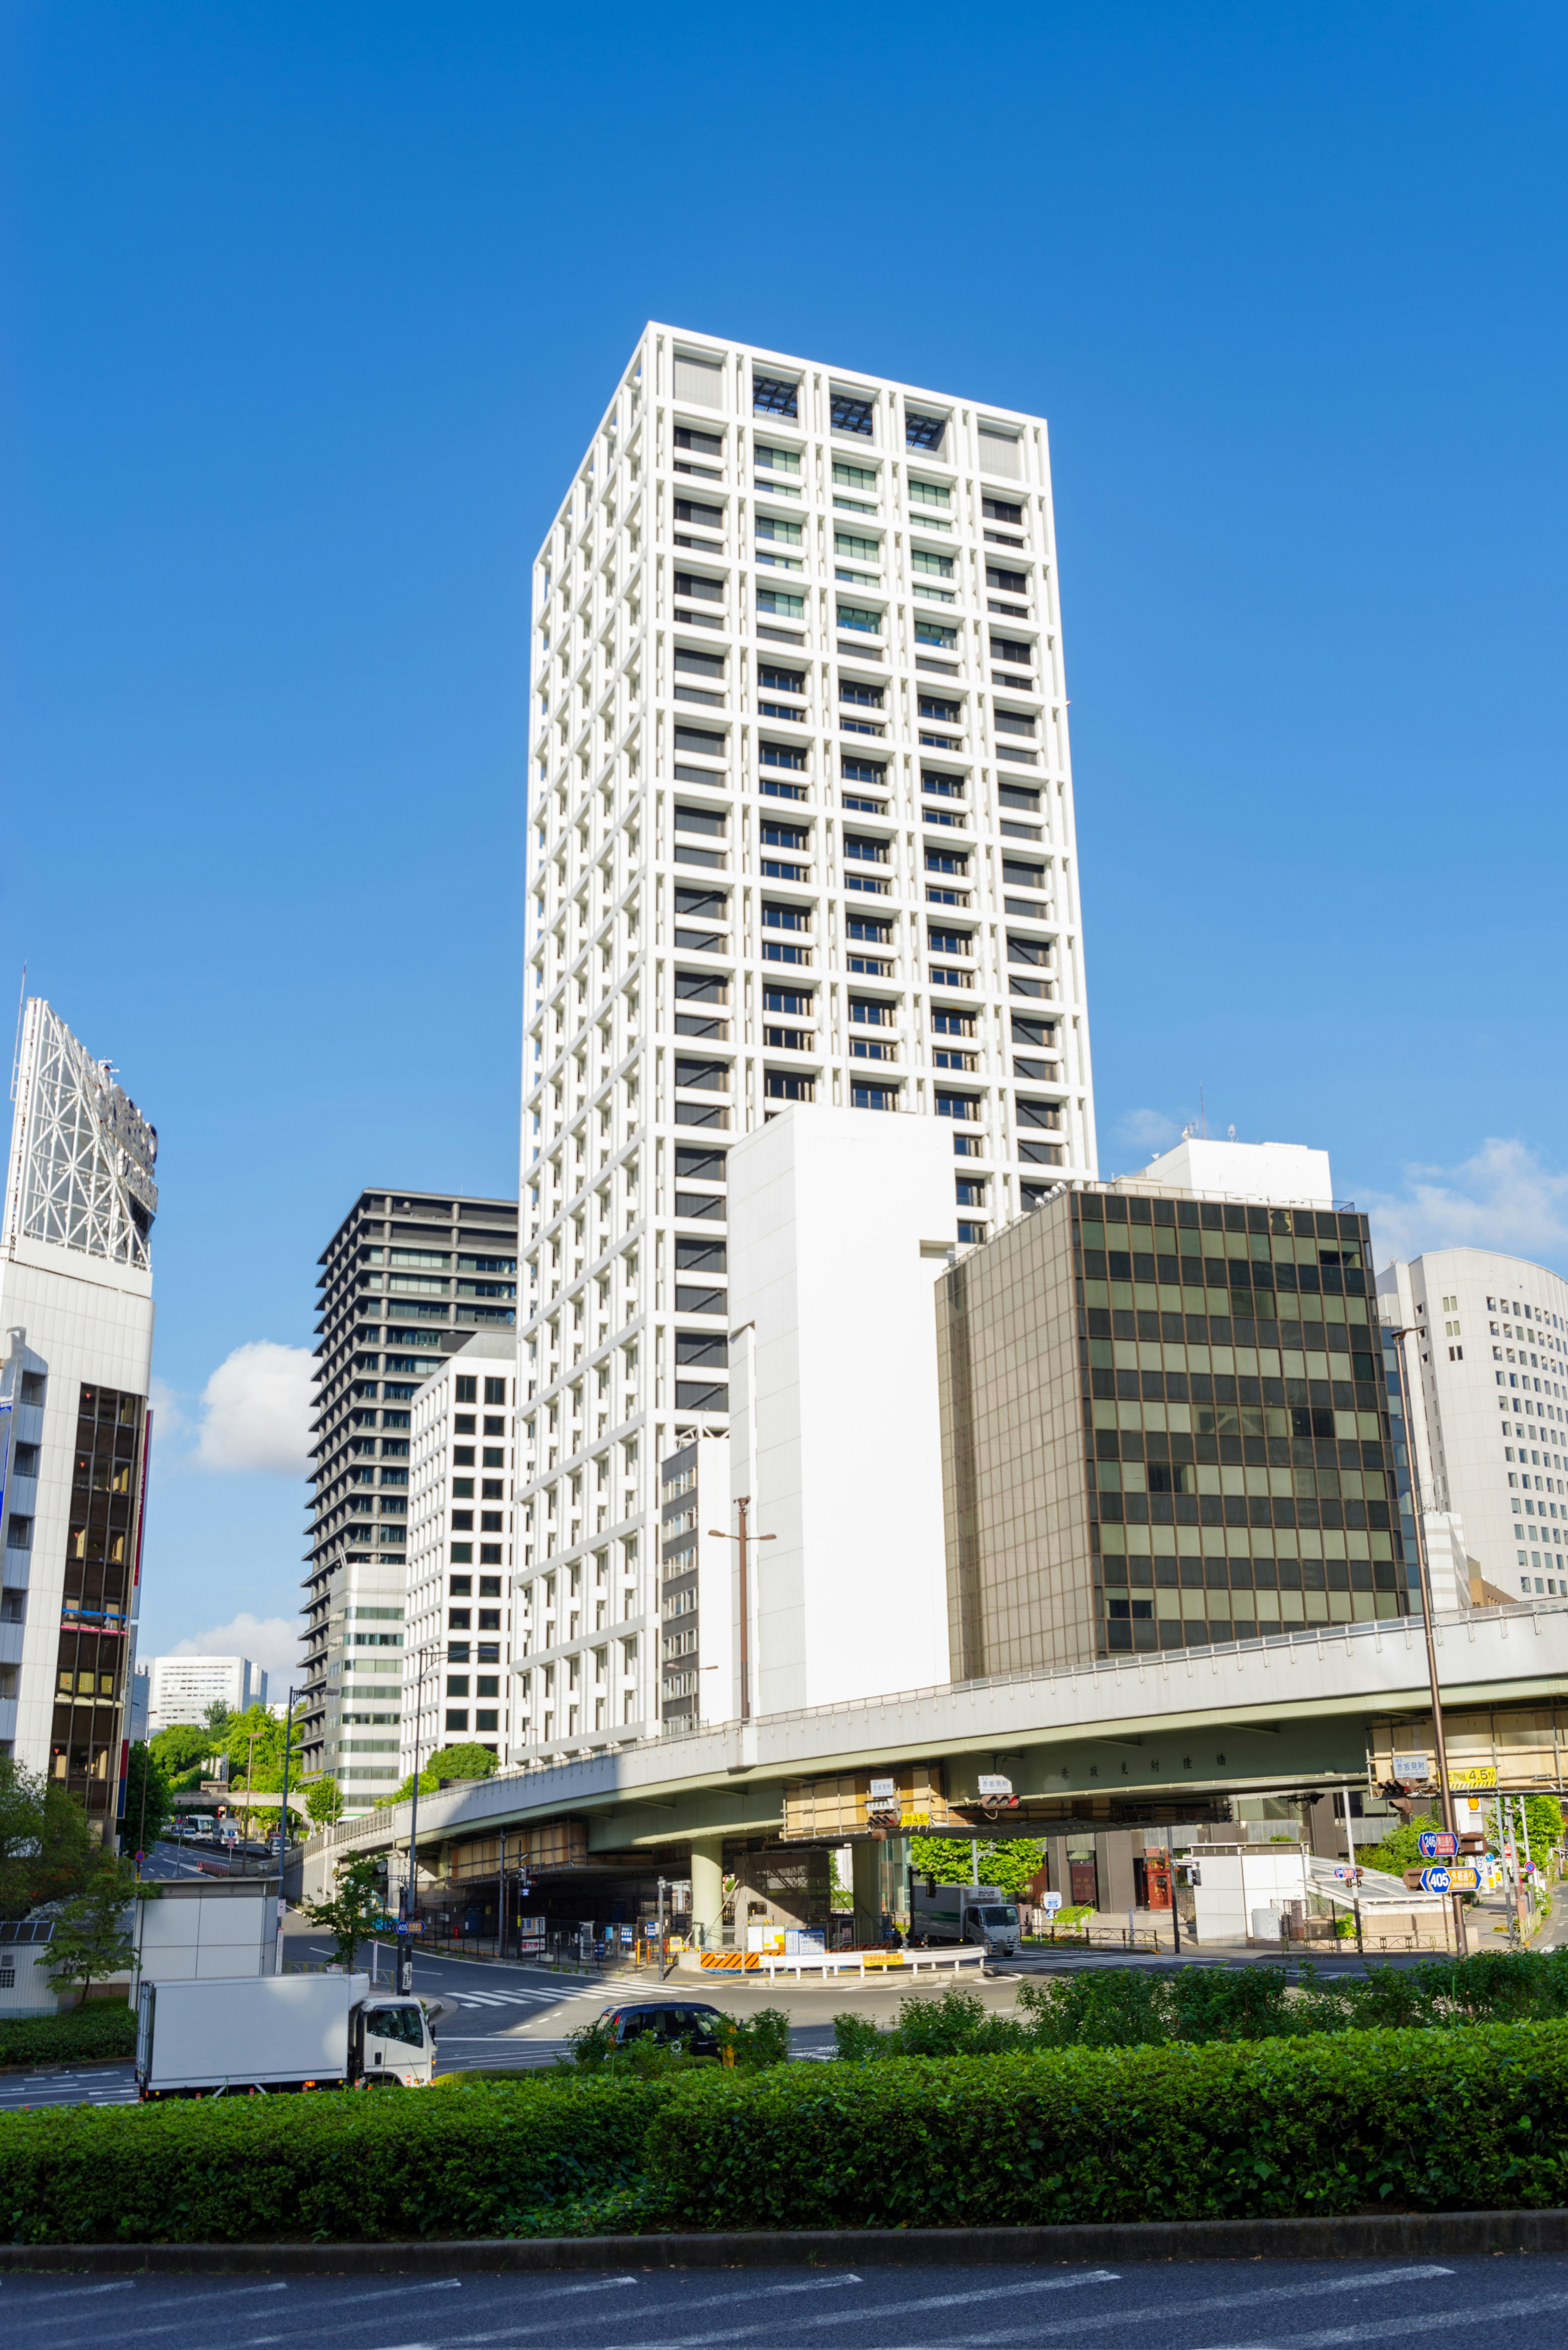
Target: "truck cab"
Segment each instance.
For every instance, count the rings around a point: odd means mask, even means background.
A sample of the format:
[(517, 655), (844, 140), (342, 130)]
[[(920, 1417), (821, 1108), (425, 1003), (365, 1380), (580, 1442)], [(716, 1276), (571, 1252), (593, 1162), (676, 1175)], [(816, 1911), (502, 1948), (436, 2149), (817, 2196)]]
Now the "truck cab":
[(415, 1997), (389, 1997), (371, 1999), (354, 2012), (355, 2071), (361, 2085), (395, 2084), (410, 2087), (428, 2085), (433, 2074), (434, 2039), (422, 2003)]

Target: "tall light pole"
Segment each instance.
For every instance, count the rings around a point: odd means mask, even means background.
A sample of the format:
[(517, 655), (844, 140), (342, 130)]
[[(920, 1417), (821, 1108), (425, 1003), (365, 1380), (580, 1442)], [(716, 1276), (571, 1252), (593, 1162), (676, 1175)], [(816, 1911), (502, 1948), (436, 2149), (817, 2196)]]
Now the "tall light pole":
[(740, 1647), (740, 1718), (742, 1723), (750, 1721), (748, 1552), (750, 1544), (775, 1540), (774, 1534), (753, 1534), (749, 1532), (748, 1516), (751, 1496), (742, 1496), (736, 1503), (740, 1528), (735, 1535), (722, 1530), (709, 1529), (710, 1539), (738, 1542)]
[[(1415, 1333), (1411, 1326), (1399, 1326), (1390, 1333), (1397, 1348), (1404, 1389), (1406, 1440), (1420, 1586), (1439, 1795), (1444, 1828), (1453, 1840), (1456, 1857), (1458, 1853), (1457, 1823), (1448, 1767), (1433, 1623), (1433, 1599), (1424, 1532), (1424, 1516), (1415, 1447), (1413, 1417), (1414, 1400), (1405, 1342)], [(1458, 1956), (1468, 1956), (1468, 1940), (1461, 1895), (1451, 1895)]]
[(417, 1832), (420, 1770), (420, 1750), (422, 1712), (422, 1684), (429, 1659), (441, 1655), (443, 1643), (426, 1643), (416, 1654), (416, 1698), (414, 1712), (413, 1761), (409, 1859), (409, 1879), (405, 1900), (404, 1917), (410, 1932), (413, 1928), (413, 1913), (417, 1906)]
[(292, 1716), (296, 1692), (291, 1683), (286, 1701), (286, 1739), (279, 1826), (279, 1884), (276, 1939), (275, 1959), (275, 1974), (282, 1975), (286, 1902), (286, 1883), (287, 1843), (288, 1788), (292, 1731)]

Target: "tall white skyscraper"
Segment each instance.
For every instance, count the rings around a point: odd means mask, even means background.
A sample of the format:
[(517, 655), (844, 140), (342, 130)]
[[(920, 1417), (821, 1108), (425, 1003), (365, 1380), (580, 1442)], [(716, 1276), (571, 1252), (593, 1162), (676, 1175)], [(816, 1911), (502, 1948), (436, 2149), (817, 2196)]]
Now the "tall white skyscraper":
[[(949, 1121), (960, 1241), (976, 1241), (1096, 1163), (1047, 436), (1040, 418), (650, 324), (644, 331), (535, 564), (523, 1184), (515, 1746), (537, 1753), (656, 1732), (660, 1718), (658, 1468), (685, 1442), (728, 1425), (725, 1150), (791, 1102)], [(842, 1344), (875, 1374), (878, 1333), (858, 1323), (852, 1287), (842, 1298)], [(848, 1187), (841, 1209), (850, 1223), (878, 1212)]]
[[(1568, 1283), (1552, 1270), (1500, 1252), (1460, 1246), (1388, 1264), (1377, 1276), (1377, 1295), (1385, 1317), (1416, 1332), (1406, 1347), (1412, 1377), (1418, 1364), (1423, 1409), (1410, 1416), (1426, 1510), (1461, 1521), (1465, 1551), (1487, 1584), (1512, 1597), (1568, 1594)], [(1442, 1605), (1440, 1561), (1433, 1559), (1434, 1584)]]

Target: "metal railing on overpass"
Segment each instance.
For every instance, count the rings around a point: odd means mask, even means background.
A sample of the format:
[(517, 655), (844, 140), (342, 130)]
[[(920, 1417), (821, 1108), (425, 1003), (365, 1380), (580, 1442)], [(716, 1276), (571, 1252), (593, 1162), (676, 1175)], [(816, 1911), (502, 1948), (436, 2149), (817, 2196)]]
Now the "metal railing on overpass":
[[(421, 1802), (421, 1843), (426, 1822), (433, 1840), (460, 1822), (476, 1832), (505, 1817), (611, 1797), (632, 1801), (669, 1783), (723, 1774), (729, 1765), (713, 1752), (720, 1742), (747, 1741), (749, 1766), (760, 1774), (801, 1775), (839, 1755), (895, 1744), (947, 1743), (964, 1736), (982, 1744), (1008, 1707), (974, 1709), (963, 1702), (1037, 1690), (1041, 1704), (1030, 1710), (1040, 1728), (1093, 1738), (1123, 1717), (1272, 1705), (1307, 1696), (1301, 1679), (1316, 1677), (1324, 1705), (1360, 1697), (1372, 1706), (1395, 1690), (1424, 1690), (1427, 1670), (1419, 1617), (1415, 1615), (1312, 1626), (1209, 1646), (1129, 1652), (1104, 1659), (857, 1698), (759, 1716), (746, 1727), (733, 1721), (706, 1724), (688, 1734), (584, 1747), (504, 1771)], [(1568, 1597), (1440, 1613), (1433, 1623), (1445, 1686), (1472, 1678), (1459, 1651), (1553, 1636), (1554, 1659), (1507, 1659), (1507, 1670), (1523, 1679), (1568, 1671)], [(308, 1845), (306, 1856), (407, 1841), (410, 1807), (405, 1801), (338, 1824)], [(1502, 1664), (1495, 1653), (1479, 1665), (1483, 1678), (1495, 1679)], [(1409, 1673), (1389, 1671), (1389, 1650), (1409, 1662)], [(917, 1731), (896, 1717), (913, 1713), (928, 1717)], [(1000, 1725), (1010, 1737), (1024, 1733), (1015, 1720)], [(1278, 1686), (1281, 1667), (1295, 1687)]]

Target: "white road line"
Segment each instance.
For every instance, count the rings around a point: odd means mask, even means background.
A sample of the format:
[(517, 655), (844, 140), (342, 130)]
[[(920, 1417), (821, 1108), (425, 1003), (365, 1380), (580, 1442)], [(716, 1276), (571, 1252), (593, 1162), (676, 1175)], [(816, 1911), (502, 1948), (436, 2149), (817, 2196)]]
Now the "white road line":
[(1568, 2292), (1503, 2303), (1492, 2302), (1469, 2308), (1428, 2312), (1345, 2327), (1329, 2328), (1281, 2337), (1272, 2350), (1345, 2350), (1345, 2346), (1370, 2343), (1428, 2329), (1449, 2329), (1461, 2324), (1494, 2328), (1501, 2321), (1531, 2317), (1568, 2307)]
[[(1298, 2300), (1307, 2292), (1314, 2298), (1414, 2283), (1450, 2275), (1453, 2270), (1438, 2264), (1421, 2264), (1334, 2278), (1305, 2287), (1298, 2283), (1237, 2293), (1213, 2295), (1185, 2302), (1169, 2297), (1158, 2304), (1119, 2310), (1112, 2314), (1076, 2317), (1058, 2324), (1035, 2328), (1040, 2332), (1081, 2331), (1098, 2326), (1133, 2324), (1158, 2318), (1176, 2318), (1219, 2310), (1251, 2307), (1281, 2300)], [(1015, 2339), (1014, 2329), (1001, 2333), (970, 2337), (975, 2345), (1012, 2343)]]
[[(891, 2315), (932, 2311), (977, 2303), (1119, 2281), (1119, 2272), (1096, 2271), (1066, 2277), (1032, 2278), (1023, 2282), (877, 2306), (868, 2314), (868, 2323)], [(763, 2334), (767, 2328), (761, 2326), (730, 2326), (715, 2333), (672, 2335), (655, 2345), (644, 2338), (634, 2344), (613, 2346), (613, 2350), (702, 2350), (702, 2345), (739, 2340)], [(793, 2327), (842, 2324), (842, 2314), (836, 2311), (823, 2316), (792, 2315)], [(688, 2303), (688, 2308), (762, 2298), (743, 2292), (711, 2298), (708, 2303)], [(857, 2275), (842, 2281), (863, 2282)], [(823, 2284), (841, 2281), (824, 2278)], [(777, 2293), (789, 2288), (772, 2288)]]

